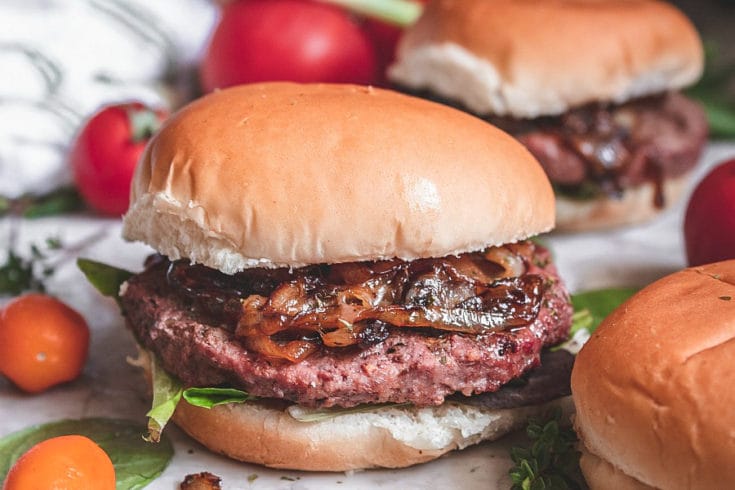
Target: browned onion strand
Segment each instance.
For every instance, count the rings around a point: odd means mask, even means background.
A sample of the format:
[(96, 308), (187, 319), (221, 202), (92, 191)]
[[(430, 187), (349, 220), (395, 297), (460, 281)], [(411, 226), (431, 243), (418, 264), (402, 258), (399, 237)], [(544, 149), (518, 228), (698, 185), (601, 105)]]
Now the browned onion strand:
[(191, 266), (182, 261), (172, 263), (168, 271), (169, 283), (191, 297), (198, 306), (218, 315), (235, 329), (235, 335), (243, 339), (249, 349), (269, 357), (297, 362), (316, 352), (320, 345), (334, 348), (371, 345), (386, 339), (390, 328), (418, 328), (437, 332), (456, 332), (473, 335), (522, 327), (534, 321), (540, 309), (544, 286), (541, 276), (526, 273), (529, 259), (535, 254), (535, 245), (529, 241), (516, 244), (490, 248), (485, 251), (435, 259), (421, 259), (409, 262), (398, 260), (315, 266), (290, 271), (286, 269), (245, 271), (230, 277), (202, 266)]

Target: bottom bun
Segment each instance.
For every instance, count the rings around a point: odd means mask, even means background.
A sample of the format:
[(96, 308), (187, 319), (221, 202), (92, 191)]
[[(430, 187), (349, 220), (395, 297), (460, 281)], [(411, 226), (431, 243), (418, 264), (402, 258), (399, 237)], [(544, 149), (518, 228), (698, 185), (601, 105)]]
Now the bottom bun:
[(608, 462), (589, 452), (585, 446), (579, 448), (581, 452), (580, 466), (585, 479), (590, 489), (599, 490), (655, 490), (651, 487), (637, 480), (626, 474)]
[(373, 468), (399, 468), (430, 461), (454, 449), (460, 449), (485, 440), (494, 440), (509, 432), (522, 428), (531, 417), (542, 415), (554, 407), (560, 406), (566, 415), (572, 412), (571, 397), (566, 397), (543, 405), (497, 410), (490, 410), (460, 403), (448, 402), (438, 407), (389, 407), (377, 408), (369, 412), (346, 413), (316, 422), (302, 422), (293, 417), (288, 410), (270, 407), (263, 403), (227, 404), (208, 409), (193, 406), (182, 401), (176, 409), (173, 421), (192, 437), (210, 449), (234, 459), (281, 469), (316, 471), (343, 471)]
[(658, 208), (654, 205), (656, 189), (654, 183), (648, 183), (626, 190), (620, 200), (603, 196), (588, 200), (571, 199), (557, 194), (556, 204), (557, 224), (555, 231), (584, 231), (610, 228), (646, 222), (677, 202), (682, 195), (689, 180), (689, 173), (674, 179), (668, 179), (663, 183), (664, 208)]

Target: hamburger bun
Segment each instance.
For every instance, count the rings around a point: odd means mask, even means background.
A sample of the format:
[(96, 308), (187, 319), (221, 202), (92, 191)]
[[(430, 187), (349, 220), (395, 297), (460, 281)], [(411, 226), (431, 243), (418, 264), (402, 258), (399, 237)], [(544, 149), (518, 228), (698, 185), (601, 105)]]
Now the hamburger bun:
[(394, 407), (341, 415), (317, 422), (302, 422), (290, 415), (289, 411), (255, 402), (223, 405), (208, 409), (197, 407), (182, 402), (178, 405), (173, 418), (177, 426), (211, 450), (235, 459), (275, 468), (315, 471), (344, 471), (374, 468), (401, 468), (433, 460), (450, 451), (464, 448), (482, 441), (493, 441), (510, 432), (523, 428), (530, 418), (545, 415), (558, 406), (566, 415), (572, 412), (571, 397), (565, 397), (546, 404), (495, 410), (451, 402), (435, 407)]
[(731, 464), (735, 456), (735, 391), (733, 387), (735, 366), (735, 261), (727, 261), (680, 271), (653, 283), (628, 300), (606, 319), (578, 355), (572, 374), (572, 392), (576, 410), (575, 426), (583, 446), (582, 469), (592, 489), (623, 488), (706, 489), (735, 487), (735, 467)]
[(131, 206), (124, 218), (124, 238), (144, 241), (172, 259), (186, 258), (229, 274), (250, 267), (273, 267), (399, 258), (408, 260), (481, 250), (488, 246), (514, 242), (551, 229), (554, 224), (554, 195), (544, 172), (529, 152), (505, 133), (456, 109), (385, 90), (357, 86), (268, 83), (230, 88), (203, 97), (172, 116), (150, 142), (136, 171), (131, 194)]
[[(660, 214), (664, 210), (651, 205), (655, 201), (656, 183), (648, 182), (635, 187), (626, 189), (625, 193), (618, 199), (613, 199), (603, 196), (583, 200), (557, 195), (556, 202), (557, 223), (556, 232), (571, 232), (609, 229), (617, 227), (642, 223), (650, 220)], [(677, 203), (683, 194), (689, 181), (691, 171), (682, 176), (665, 179), (662, 184), (662, 190), (666, 210)]]
[(698, 34), (689, 20), (670, 3), (654, 0), (540, 0), (519, 2), (514, 0), (436, 0), (428, 4), (422, 16), (401, 40), (396, 61), (388, 73), (393, 82), (412, 90), (429, 90), (441, 96), (456, 100), (475, 113), (526, 118), (560, 114), (572, 108), (592, 102), (620, 103), (633, 98), (682, 88), (696, 81), (703, 71), (703, 50)]

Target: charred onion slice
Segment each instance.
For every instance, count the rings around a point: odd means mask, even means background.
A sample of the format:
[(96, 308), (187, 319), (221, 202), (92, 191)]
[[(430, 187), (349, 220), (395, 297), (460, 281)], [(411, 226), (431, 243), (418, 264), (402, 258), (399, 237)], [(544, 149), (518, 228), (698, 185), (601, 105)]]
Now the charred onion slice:
[(421, 259), (409, 262), (398, 260), (311, 266), (295, 270), (279, 269), (274, 270), (256, 269), (228, 276), (202, 266), (192, 266), (182, 261), (172, 263), (168, 272), (169, 283), (178, 288), (200, 307), (216, 314), (254, 351), (269, 357), (297, 362), (316, 351), (320, 345), (336, 348), (357, 345), (364, 346), (385, 340), (390, 328), (420, 328), (440, 332), (458, 332), (470, 335), (517, 328), (533, 323), (538, 314), (544, 287), (540, 276), (527, 274), (528, 260), (535, 254), (535, 245), (529, 241), (516, 244), (490, 248), (484, 251), (434, 259)]

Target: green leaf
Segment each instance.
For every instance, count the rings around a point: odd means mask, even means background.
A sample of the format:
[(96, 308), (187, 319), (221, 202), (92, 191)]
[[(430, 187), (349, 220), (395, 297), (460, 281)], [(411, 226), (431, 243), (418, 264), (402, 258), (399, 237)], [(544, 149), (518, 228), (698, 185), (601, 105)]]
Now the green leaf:
[(148, 444), (139, 437), (144, 428), (136, 423), (123, 420), (98, 418), (75, 420), (64, 420), (30, 427), (6, 436), (0, 439), (0, 481), (4, 480), (8, 471), (19, 457), (38, 442), (54, 437), (75, 434), (88, 437), (101, 446), (110, 457), (115, 469), (118, 490), (133, 490), (142, 489), (160, 475), (169, 463), (173, 455), (173, 447), (168, 439), (162, 439), (161, 443), (156, 445)]
[(183, 389), (180, 381), (175, 378), (170, 376), (162, 369), (158, 367), (154, 356), (149, 354), (153, 389), (153, 396), (152, 407), (146, 415), (149, 417), (148, 426), (148, 434), (143, 438), (150, 442), (159, 442), (163, 430), (170, 419), (173, 415), (176, 408), (182, 397)]
[(188, 388), (183, 391), (183, 398), (190, 404), (194, 406), (210, 409), (216, 406), (231, 403), (242, 403), (252, 400), (256, 400), (257, 398), (244, 391), (230, 388)]
[(710, 128), (710, 135), (715, 138), (731, 138), (735, 137), (735, 103), (728, 103), (724, 101), (719, 102), (703, 99), (701, 101), (704, 107)]
[(577, 326), (578, 330), (582, 325), (592, 333), (597, 328), (604, 318), (631, 296), (639, 290), (636, 288), (612, 288), (608, 289), (593, 290), (572, 295), (572, 304), (574, 308), (575, 314), (579, 314), (577, 321), (581, 324)]
[(27, 205), (23, 211), (24, 218), (37, 218), (51, 216), (81, 210), (84, 206), (83, 202), (76, 190), (72, 188), (62, 188), (51, 193), (40, 197), (35, 197), (29, 200)]
[(517, 447), (511, 448), (511, 455), (514, 465), (509, 471), (513, 485), (512, 490), (526, 489), (577, 489), (582, 478), (579, 468), (579, 453), (575, 449), (577, 438), (572, 428), (561, 425), (562, 410), (556, 410), (544, 420), (532, 419), (529, 423), (526, 431), (530, 440), (530, 448)]
[(594, 332), (605, 317), (636, 292), (637, 288), (611, 288), (584, 292), (572, 295), (572, 304), (575, 311), (572, 318), (569, 340), (552, 348), (552, 351), (563, 349), (575, 355), (593, 332)]
[(124, 269), (117, 268), (100, 262), (82, 258), (77, 259), (77, 260), (77, 266), (84, 274), (89, 282), (102, 294), (113, 298), (119, 301), (119, 294), (120, 286), (134, 274)]
[(415, 2), (404, 0), (322, 0), (328, 3), (335, 4), (353, 12), (370, 17), (402, 27), (406, 27), (414, 23), (420, 15), (423, 9), (421, 5)]

